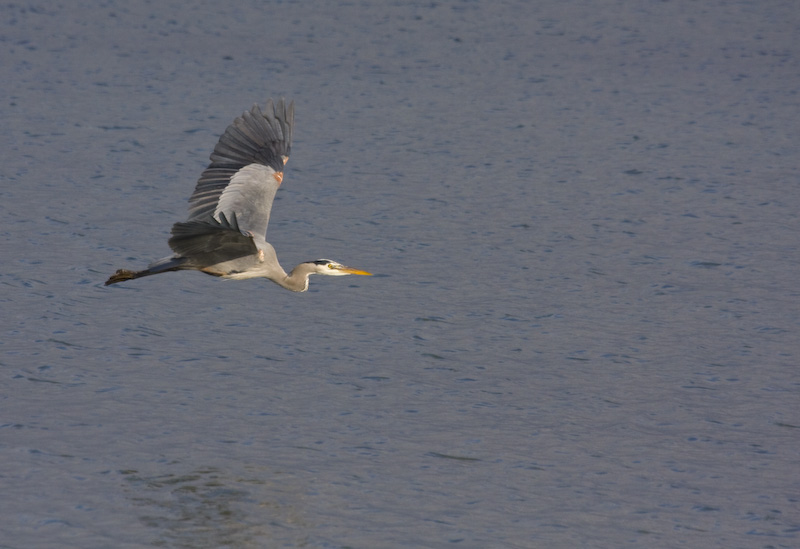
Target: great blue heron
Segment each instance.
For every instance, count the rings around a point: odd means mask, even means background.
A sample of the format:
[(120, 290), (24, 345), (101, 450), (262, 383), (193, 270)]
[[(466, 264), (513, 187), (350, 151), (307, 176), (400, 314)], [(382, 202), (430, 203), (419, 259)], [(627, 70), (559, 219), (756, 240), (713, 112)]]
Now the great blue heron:
[(189, 200), (189, 216), (187, 221), (174, 223), (168, 243), (175, 255), (154, 262), (142, 271), (118, 270), (106, 281), (105, 285), (170, 271), (198, 270), (211, 275), (232, 279), (266, 278), (289, 290), (300, 292), (308, 290), (309, 275), (318, 274), (335, 276), (372, 274), (326, 259), (300, 263), (288, 275), (279, 263), (274, 248), (265, 238), (274, 197), (283, 179), (283, 171), (290, 154), (294, 112), (294, 102), (287, 104), (282, 98), (275, 106), (270, 99), (263, 111), (256, 105), (235, 120), (224, 132), (210, 157), (211, 163), (201, 175)]

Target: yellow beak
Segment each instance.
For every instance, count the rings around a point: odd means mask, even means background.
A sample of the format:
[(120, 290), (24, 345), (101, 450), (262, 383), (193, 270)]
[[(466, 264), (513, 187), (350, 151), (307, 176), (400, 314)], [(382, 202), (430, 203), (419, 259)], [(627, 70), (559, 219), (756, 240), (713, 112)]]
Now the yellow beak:
[(360, 275), (372, 276), (372, 273), (348, 267), (341, 267), (343, 268), (339, 269), (341, 271), (349, 274)]

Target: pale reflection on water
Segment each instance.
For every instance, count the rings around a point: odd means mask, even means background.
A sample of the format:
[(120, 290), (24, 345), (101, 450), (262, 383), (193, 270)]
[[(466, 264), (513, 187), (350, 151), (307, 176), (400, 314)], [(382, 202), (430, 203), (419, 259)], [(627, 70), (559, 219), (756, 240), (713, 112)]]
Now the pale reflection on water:
[(214, 466), (195, 470), (183, 475), (166, 474), (155, 477), (141, 477), (134, 471), (121, 471), (139, 520), (153, 532), (153, 538), (147, 542), (150, 546), (187, 547), (244, 547), (267, 546), (279, 539), (300, 547), (307, 537), (305, 531), (309, 524), (304, 524), (298, 511), (275, 501), (260, 501), (259, 494), (276, 493), (275, 489), (266, 479), (265, 471), (254, 471), (252, 477), (232, 478)]

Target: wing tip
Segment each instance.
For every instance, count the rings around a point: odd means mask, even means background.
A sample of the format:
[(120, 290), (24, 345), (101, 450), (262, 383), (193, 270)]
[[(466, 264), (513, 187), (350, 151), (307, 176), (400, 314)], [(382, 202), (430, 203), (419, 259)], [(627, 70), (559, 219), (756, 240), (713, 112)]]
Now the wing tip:
[(267, 100), (263, 108), (257, 103), (234, 120), (221, 135), (210, 157), (212, 162), (211, 166), (227, 164), (242, 165), (250, 163), (258, 163), (272, 167), (278, 172), (283, 165), (283, 157), (290, 156), (293, 129), (294, 101), (289, 102), (288, 107), (285, 98), (281, 97), (276, 104), (271, 98)]

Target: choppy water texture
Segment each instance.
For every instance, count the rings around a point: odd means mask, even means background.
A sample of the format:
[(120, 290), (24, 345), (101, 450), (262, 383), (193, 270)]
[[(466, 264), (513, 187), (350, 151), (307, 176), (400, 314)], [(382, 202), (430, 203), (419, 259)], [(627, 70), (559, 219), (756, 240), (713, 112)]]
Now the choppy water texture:
[[(786, 548), (799, 546), (798, 270), (800, 25), (795, 1), (585, 1), (301, 2), (129, 2), (11, 3), (1, 7), (3, 60), (1, 299), (0, 546), (5, 548), (206, 547), (417, 548), (650, 547)], [(308, 294), (292, 294), (266, 281), (227, 282), (197, 273), (174, 273), (104, 288), (103, 280), (118, 267), (139, 267), (166, 254), (169, 226), (186, 215), (186, 200), (221, 130), (242, 111), (272, 95), (293, 98), (297, 105), (295, 145), (268, 235), (285, 266), (324, 256), (380, 274), (373, 278), (313, 278)]]

